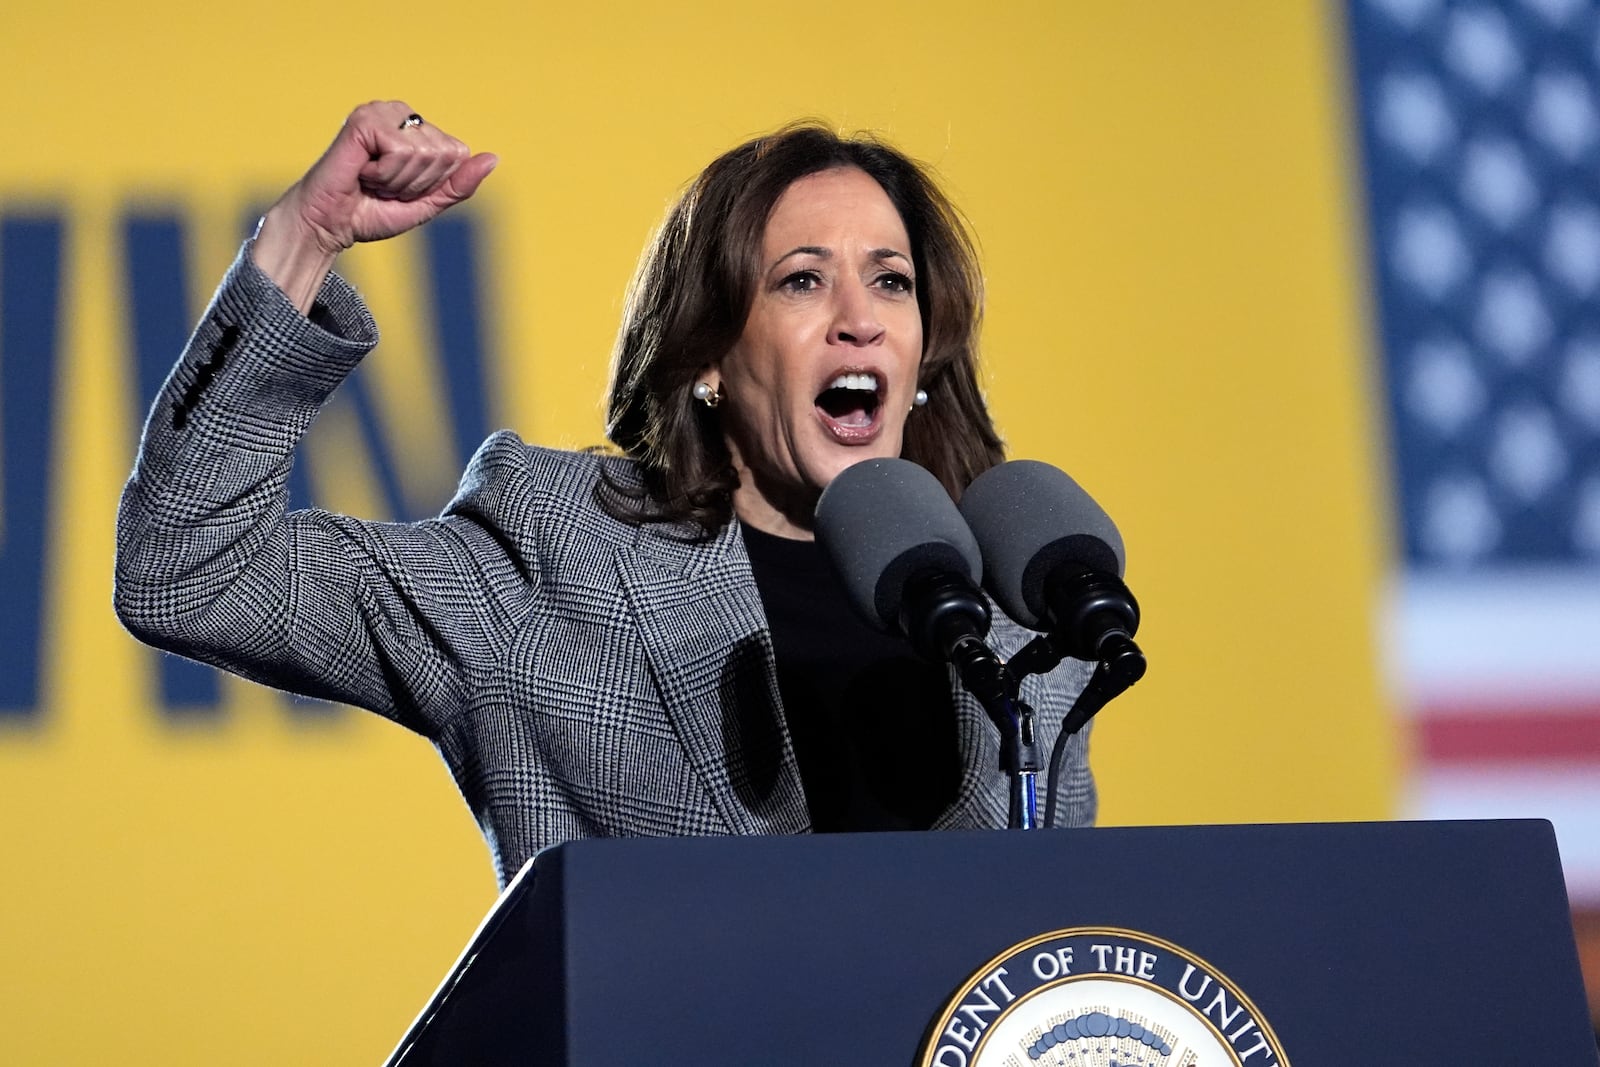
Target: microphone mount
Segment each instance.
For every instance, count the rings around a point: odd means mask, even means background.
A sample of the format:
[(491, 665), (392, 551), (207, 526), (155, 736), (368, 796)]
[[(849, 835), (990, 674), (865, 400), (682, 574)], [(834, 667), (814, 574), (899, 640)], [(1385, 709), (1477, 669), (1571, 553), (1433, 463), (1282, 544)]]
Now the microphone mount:
[(1051, 629), (1022, 648), (1007, 664), (1016, 678), (1047, 673), (1069, 656), (1097, 664), (1093, 674), (1064, 719), (1050, 757), (1043, 827), (1054, 827), (1058, 790), (1067, 744), (1104, 706), (1143, 677), (1147, 667), (1145, 657), (1132, 638), (1139, 624), (1138, 604), (1119, 576), (1074, 563), (1063, 563), (1050, 574), (1045, 583)]
[(1062, 722), (1050, 755), (1050, 772), (1045, 787), (1045, 830), (1056, 825), (1056, 801), (1068, 743), (1102, 708), (1145, 675), (1146, 661), (1132, 637), (1139, 628), (1139, 604), (1120, 577), (1076, 563), (1061, 563), (1044, 582), (1051, 628), (1020, 648), (1008, 666), (1016, 679), (1052, 672), (1068, 655), (1094, 664), (1094, 672)]
[(1045, 584), (1050, 629), (1024, 647), (1010, 661), (1011, 668), (1021, 676), (1049, 673), (1067, 656), (1093, 662), (1109, 662), (1125, 690), (1144, 675), (1145, 659), (1132, 638), (1140, 622), (1139, 606), (1124, 582), (1114, 574), (1093, 570), (1079, 563), (1063, 563), (1050, 574)]
[(1033, 708), (1020, 698), (1019, 679), (983, 640), (993, 619), (987, 600), (968, 578), (952, 571), (928, 569), (912, 575), (905, 584), (899, 622), (919, 654), (953, 664), (963, 687), (973, 695), (996, 725), (1001, 735), (1000, 770), (1011, 779), (1009, 826), (1014, 829), (1037, 828), (1037, 777), (1043, 766), (1035, 728)]

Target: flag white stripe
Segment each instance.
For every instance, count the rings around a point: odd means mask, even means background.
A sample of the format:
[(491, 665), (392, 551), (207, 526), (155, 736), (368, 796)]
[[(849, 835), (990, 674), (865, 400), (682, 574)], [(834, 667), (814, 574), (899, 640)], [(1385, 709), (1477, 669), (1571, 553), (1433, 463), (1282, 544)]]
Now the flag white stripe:
[(1521, 706), (1536, 710), (1538, 703), (1600, 702), (1600, 569), (1566, 568), (1514, 568), (1466, 573), (1410, 573), (1394, 579), (1384, 620), (1386, 673), (1400, 705), (1413, 714), (1444, 704), (1466, 712), (1478, 707), (1492, 714), (1506, 714)]

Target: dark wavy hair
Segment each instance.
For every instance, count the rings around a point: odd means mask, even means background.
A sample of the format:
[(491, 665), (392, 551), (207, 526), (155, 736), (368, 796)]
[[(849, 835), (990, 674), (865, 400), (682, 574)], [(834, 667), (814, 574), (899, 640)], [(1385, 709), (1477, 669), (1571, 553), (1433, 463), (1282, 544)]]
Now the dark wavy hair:
[(697, 371), (727, 355), (742, 332), (756, 293), (763, 237), (768, 217), (786, 188), (804, 176), (837, 168), (857, 167), (877, 181), (898, 211), (910, 238), (924, 342), (917, 382), (930, 399), (907, 419), (901, 454), (932, 472), (956, 500), (975, 476), (1004, 459), (1002, 445), (985, 406), (977, 378), (977, 339), (982, 307), (982, 285), (974, 245), (958, 213), (922, 166), (868, 134), (845, 138), (814, 121), (805, 121), (737, 146), (708, 165), (673, 207), (642, 258), (631, 285), (612, 361), (607, 408), (607, 437), (638, 465), (642, 481), (631, 485), (609, 476), (601, 486), (600, 501), (609, 513), (629, 521), (686, 523), (711, 537), (732, 518), (732, 495), (739, 482), (714, 411), (691, 397)]

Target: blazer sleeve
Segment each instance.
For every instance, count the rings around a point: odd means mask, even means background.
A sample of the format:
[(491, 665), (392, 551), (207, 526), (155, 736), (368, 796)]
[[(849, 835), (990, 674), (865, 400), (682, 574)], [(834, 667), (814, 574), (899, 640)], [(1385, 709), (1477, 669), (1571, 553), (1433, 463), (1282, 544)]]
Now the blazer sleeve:
[(377, 342), (376, 326), (353, 288), (331, 275), (309, 317), (301, 315), (250, 259), (248, 243), (235, 261), (154, 403), (118, 513), (114, 601), (119, 618), (133, 634), (154, 645), (271, 685), (373, 709), (431, 737), (460, 710), (472, 679), (496, 654), (493, 633), (505, 635), (504, 613), (525, 611), (532, 589), (526, 566), (513, 563), (500, 539), (474, 519), (460, 515), (414, 524), (369, 523), (319, 510), (287, 512), (287, 483), (295, 448), (332, 391)]

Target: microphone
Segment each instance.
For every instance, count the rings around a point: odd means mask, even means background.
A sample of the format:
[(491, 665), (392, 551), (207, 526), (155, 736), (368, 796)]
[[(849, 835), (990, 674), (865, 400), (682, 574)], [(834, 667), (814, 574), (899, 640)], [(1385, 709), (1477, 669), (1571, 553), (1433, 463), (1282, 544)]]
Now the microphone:
[(815, 513), (815, 536), (842, 581), (852, 605), (873, 627), (906, 635), (919, 654), (938, 661), (955, 662), (960, 644), (974, 640), (980, 643), (991, 625), (990, 607), (977, 586), (982, 574), (982, 555), (972, 533), (942, 485), (926, 469), (901, 458), (881, 458), (861, 462), (844, 469), (821, 494)]
[(1054, 466), (1039, 461), (1015, 460), (995, 466), (974, 480), (963, 495), (959, 510), (979, 542), (987, 569), (987, 588), (1006, 613), (1023, 626), (1048, 632), (1062, 653), (1093, 662), (1123, 657), (1139, 624), (1138, 604), (1121, 580), (1125, 561), (1123, 541), (1110, 517), (1072, 478)]
[(959, 509), (979, 542), (988, 569), (987, 587), (998, 603), (1018, 623), (1046, 633), (1013, 656), (1009, 667), (1019, 674), (1043, 673), (1057, 666), (1063, 654), (1097, 664), (1093, 674), (1062, 721), (1050, 758), (1044, 827), (1054, 826), (1058, 791), (1069, 742), (1105, 704), (1140, 679), (1146, 671), (1145, 658), (1132, 639), (1140, 621), (1137, 603), (1121, 580), (1125, 554), (1120, 534), (1104, 510), (1063, 471), (1039, 461), (1017, 460), (995, 466), (977, 477), (964, 492)]
[(963, 686), (977, 699), (1001, 733), (1000, 769), (1010, 775), (1010, 825), (1017, 828), (1035, 827), (1035, 779), (1041, 767), (1032, 711), (1019, 696), (1016, 677), (984, 642), (991, 620), (989, 604), (976, 584), (982, 577), (982, 555), (971, 531), (942, 485), (925, 469), (901, 458), (866, 460), (843, 470), (821, 494), (815, 514), (815, 534), (857, 611), (879, 629), (906, 634), (919, 655), (954, 665)]

